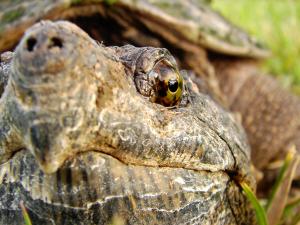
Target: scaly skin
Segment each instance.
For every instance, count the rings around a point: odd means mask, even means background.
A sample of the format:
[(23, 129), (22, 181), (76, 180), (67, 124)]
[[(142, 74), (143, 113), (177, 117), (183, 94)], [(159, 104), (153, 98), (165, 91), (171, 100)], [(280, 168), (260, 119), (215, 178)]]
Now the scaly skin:
[[(1, 98), (0, 111), (1, 136), (0, 143), (0, 223), (19, 224), (23, 221), (19, 205), (21, 199), (29, 211), (34, 224), (107, 224), (117, 217), (129, 224), (251, 224), (255, 222), (253, 211), (235, 180), (243, 180), (255, 189), (250, 169), (250, 150), (243, 130), (234, 120), (232, 116), (206, 95), (199, 92), (195, 84), (181, 71), (184, 81), (183, 93), (180, 102), (174, 107), (167, 107), (151, 102), (148, 97), (142, 95), (148, 87), (149, 75), (159, 60), (167, 60), (172, 68), (177, 68), (175, 60), (166, 49), (146, 47), (136, 48), (132, 46), (116, 47), (104, 47), (93, 40), (84, 32), (76, 26), (67, 22), (45, 22), (37, 24), (29, 29), (18, 45), (12, 58), (2, 65), (11, 69), (1, 71), (2, 75), (9, 71), (9, 79)], [(137, 79), (144, 79), (143, 85), (137, 85)]]

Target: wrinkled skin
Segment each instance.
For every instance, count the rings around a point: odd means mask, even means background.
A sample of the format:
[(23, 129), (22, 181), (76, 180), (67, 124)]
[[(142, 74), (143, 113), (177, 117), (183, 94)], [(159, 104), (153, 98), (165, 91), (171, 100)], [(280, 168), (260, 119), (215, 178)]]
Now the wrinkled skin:
[[(159, 60), (167, 60), (171, 68), (178, 68), (174, 59), (166, 49), (146, 47), (136, 48), (132, 46), (116, 47), (105, 47), (92, 40), (87, 34), (71, 23), (65, 22), (42, 22), (30, 28), (20, 42), (14, 54), (6, 53), (1, 64), (5, 87), (0, 99), (0, 161), (0, 223), (20, 224), (23, 220), (19, 205), (22, 200), (35, 224), (106, 224), (118, 218), (129, 224), (253, 224), (255, 218), (252, 210), (236, 181), (244, 180), (253, 188), (256, 188), (250, 170), (250, 151), (243, 129), (236, 123), (231, 115), (217, 104), (208, 96), (200, 92), (197, 87), (188, 77), (185, 71), (179, 71), (184, 80), (182, 97), (174, 107), (167, 107), (150, 101), (149, 97), (141, 94), (146, 92), (149, 75)], [(142, 85), (138, 85), (137, 79), (146, 81)]]

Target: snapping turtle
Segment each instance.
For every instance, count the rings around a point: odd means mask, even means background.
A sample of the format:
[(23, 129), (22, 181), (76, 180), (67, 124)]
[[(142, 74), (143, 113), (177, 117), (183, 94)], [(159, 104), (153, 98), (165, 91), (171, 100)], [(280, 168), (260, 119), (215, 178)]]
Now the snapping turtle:
[[(250, 167), (250, 151), (243, 130), (227, 109), (239, 112), (251, 146), (253, 163), (260, 169), (283, 154), (287, 144), (298, 144), (299, 100), (280, 88), (272, 78), (260, 75), (256, 68), (256, 60), (270, 55), (265, 48), (244, 32), (230, 24), (201, 1), (170, 1), (123, 0), (111, 5), (104, 1), (5, 1), (1, 3), (0, 42), (1, 51), (13, 49), (18, 43), (15, 53), (4, 53), (1, 59), (0, 175), (1, 223), (18, 224), (22, 221), (19, 202), (24, 201), (32, 219), (38, 223), (79, 224), (105, 224), (117, 217), (130, 224), (250, 224), (255, 223), (253, 212), (235, 181), (242, 180), (255, 189)], [(20, 41), (21, 36), (28, 27), (41, 19), (68, 20), (76, 24), (98, 41), (102, 41), (107, 46), (116, 45), (124, 47), (106, 47), (94, 41), (80, 29), (68, 22), (42, 22), (29, 29)], [(177, 61), (172, 56), (165, 48), (169, 49)]]
[(17, 224), (23, 222), (18, 203), (24, 201), (35, 224), (108, 224), (115, 216), (130, 224), (245, 224), (254, 220), (252, 210), (237, 184), (235, 180), (242, 180), (254, 188), (253, 178), (250, 172), (250, 151), (243, 130), (234, 120), (232, 116), (207, 96), (200, 92), (184, 71), (179, 72), (175, 60), (167, 50), (162, 48), (146, 47), (137, 48), (130, 45), (119, 47), (103, 47), (76, 26), (66, 21), (56, 22), (43, 21), (28, 30), (13, 54), (6, 54), (2, 57), (9, 63), (3, 63), (9, 77), (7, 84), (1, 98), (0, 118), (1, 136), (1, 161), (0, 210), (2, 223)]

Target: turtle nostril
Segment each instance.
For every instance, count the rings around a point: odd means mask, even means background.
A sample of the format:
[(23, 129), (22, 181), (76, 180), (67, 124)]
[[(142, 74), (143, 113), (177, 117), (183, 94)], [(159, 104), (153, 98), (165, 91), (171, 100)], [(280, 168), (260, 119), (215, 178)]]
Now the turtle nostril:
[(33, 51), (35, 46), (37, 42), (37, 40), (35, 38), (31, 37), (27, 40), (27, 49), (30, 53), (31, 52)]
[[(48, 49), (49, 49), (56, 47), (61, 48), (63, 47), (63, 43), (61, 39), (57, 37), (53, 37), (50, 39), (50, 43), (48, 45)], [(37, 43), (37, 39), (33, 37), (32, 37), (28, 38), (28, 39), (26, 43), (28, 45), (26, 46), (28, 51), (30, 52), (34, 51), (34, 49)]]
[(50, 49), (54, 47), (57, 47), (62, 48), (63, 46), (62, 40), (61, 39), (56, 37), (52, 37), (50, 41), (50, 45), (49, 43), (48, 47)]

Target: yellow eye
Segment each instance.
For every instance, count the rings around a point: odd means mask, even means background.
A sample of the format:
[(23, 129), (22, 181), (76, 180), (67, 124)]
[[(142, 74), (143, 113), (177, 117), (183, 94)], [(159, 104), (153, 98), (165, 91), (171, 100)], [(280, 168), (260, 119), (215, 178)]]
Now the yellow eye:
[(155, 67), (154, 69), (155, 71), (158, 75), (158, 79), (159, 81), (156, 88), (158, 92), (156, 96), (155, 102), (161, 104), (165, 106), (174, 106), (180, 99), (182, 95), (183, 83), (183, 79), (181, 75), (177, 69), (165, 60), (161, 60), (163, 61), (158, 62)]

